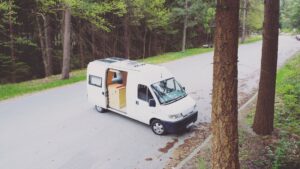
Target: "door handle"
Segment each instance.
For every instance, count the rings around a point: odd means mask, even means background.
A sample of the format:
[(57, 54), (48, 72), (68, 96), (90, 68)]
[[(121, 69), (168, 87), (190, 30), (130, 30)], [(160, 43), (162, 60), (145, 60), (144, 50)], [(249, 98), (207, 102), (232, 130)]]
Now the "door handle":
[(104, 91), (103, 93), (102, 91), (102, 95), (105, 95)]
[(136, 105), (139, 105), (139, 101), (136, 101)]

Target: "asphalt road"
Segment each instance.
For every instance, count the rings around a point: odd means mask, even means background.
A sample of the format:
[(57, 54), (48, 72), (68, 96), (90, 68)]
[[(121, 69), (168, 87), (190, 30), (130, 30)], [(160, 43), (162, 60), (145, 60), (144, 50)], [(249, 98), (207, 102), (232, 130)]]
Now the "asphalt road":
[[(184, 139), (193, 135), (193, 133), (189, 133), (179, 136), (175, 135), (161, 136), (154, 135), (148, 126), (113, 113), (98, 114), (87, 101), (85, 83), (81, 82), (76, 84), (49, 90), (0, 102), (0, 169), (115, 169), (131, 169), (138, 168), (142, 169), (153, 168), (163, 168), (169, 158), (172, 154), (173, 148), (167, 153), (160, 152), (159, 148), (165, 147), (166, 143), (176, 137), (180, 140), (175, 146), (182, 144)], [(212, 57), (213, 53), (209, 53), (167, 63), (162, 65), (167, 67), (187, 89), (190, 94), (197, 102), (199, 113), (199, 118), (197, 122), (210, 121), (211, 101), (210, 97), (212, 84)], [(258, 87), (261, 51), (261, 42), (239, 46), (239, 93), (241, 97), (250, 93)], [(291, 37), (281, 36), (279, 46), (279, 65), (281, 65), (298, 50), (300, 50), (300, 42)]]

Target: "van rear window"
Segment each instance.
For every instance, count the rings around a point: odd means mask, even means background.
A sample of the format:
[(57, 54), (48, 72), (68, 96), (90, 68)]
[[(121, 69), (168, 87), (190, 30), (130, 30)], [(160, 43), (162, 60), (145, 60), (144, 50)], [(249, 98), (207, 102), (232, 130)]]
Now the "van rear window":
[(89, 75), (89, 84), (92, 85), (99, 87), (102, 87), (102, 78), (97, 76), (91, 75)]

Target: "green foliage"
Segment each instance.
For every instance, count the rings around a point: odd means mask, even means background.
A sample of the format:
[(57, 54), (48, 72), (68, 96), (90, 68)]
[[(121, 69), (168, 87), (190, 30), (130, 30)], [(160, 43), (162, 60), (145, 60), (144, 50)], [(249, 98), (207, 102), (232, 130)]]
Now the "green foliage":
[(103, 0), (101, 3), (95, 0), (39, 0), (37, 1), (38, 9), (39, 9), (41, 13), (53, 13), (58, 10), (62, 10), (67, 7), (71, 9), (71, 12), (73, 17), (77, 17), (85, 20), (91, 23), (96, 26), (96, 27), (106, 31), (110, 31), (113, 27), (113, 26), (104, 16), (107, 14), (113, 14), (118, 16), (122, 16), (126, 11), (126, 6), (123, 0)]
[(300, 31), (300, 0), (281, 0), (281, 13), (280, 18), (281, 28), (285, 29), (287, 28), (291, 30), (296, 29), (299, 31)]
[(187, 0), (188, 5), (188, 9), (185, 9), (185, 2), (186, 0), (175, 0), (174, 3), (172, 10), (172, 20), (175, 21), (183, 23), (185, 15), (186, 16), (188, 16), (188, 27), (192, 27), (196, 25), (201, 23), (205, 24), (205, 25), (208, 29), (214, 17), (215, 12), (215, 8), (213, 7), (212, 6), (212, 2), (208, 2), (203, 0)]
[(131, 23), (133, 25), (141, 25), (145, 24), (146, 27), (150, 30), (152, 30), (158, 28), (163, 28), (167, 26), (169, 22), (169, 17), (170, 13), (168, 9), (165, 6), (165, 0), (155, 0), (151, 1), (147, 0), (125, 0), (129, 17), (130, 17)]
[(14, 0), (8, 1), (3, 1), (1, 0), (0, 3), (0, 17), (1, 15), (0, 22), (0, 28), (1, 32), (0, 33), (4, 34), (7, 33), (5, 27), (9, 22), (9, 18), (11, 15), (11, 22), (14, 24), (16, 24), (16, 11), (17, 7), (14, 3)]
[[(6, 83), (10, 81), (13, 72), (14, 73), (15, 73), (17, 81), (26, 79), (26, 78), (30, 77), (31, 73), (30, 67), (25, 63), (17, 59), (15, 60), (15, 64), (13, 64), (11, 56), (10, 55), (9, 57), (11, 48), (10, 49), (11, 41), (11, 40), (9, 28), (10, 23), (13, 27), (13, 28), (19, 24), (17, 21), (17, 13), (16, 11), (19, 7), (16, 5), (14, 0), (9, 0), (11, 1), (0, 1), (0, 15), (4, 17), (0, 17), (0, 49), (2, 49), (1, 53), (0, 54), (0, 82), (2, 83)], [(35, 46), (35, 44), (30, 40), (17, 35), (18, 34), (14, 34), (13, 39), (14, 45), (23, 47), (24, 46)], [(19, 51), (14, 48), (13, 50), (16, 52), (16, 55)]]
[(247, 16), (246, 21), (246, 26), (247, 26), (249, 31), (252, 32), (257, 32), (261, 30), (262, 30), (263, 25), (264, 11), (264, 6), (263, 1), (259, 0), (250, 0), (249, 3), (250, 4), (249, 7)]
[(278, 143), (275, 148), (275, 152), (271, 154), (271, 158), (273, 155), (273, 162), (272, 167), (273, 169), (290, 168), (299, 168), (300, 164), (299, 162), (300, 152), (300, 148), (299, 150), (300, 145), (300, 141), (298, 141), (286, 133), (282, 132), (284, 133), (280, 133), (280, 137), (281, 137)]
[(208, 7), (204, 13), (203, 18), (203, 22), (202, 20), (203, 26), (204, 28), (207, 33), (212, 33), (212, 28), (211, 28), (213, 24), (215, 16), (215, 8), (211, 7)]
[(0, 83), (4, 83), (9, 81), (7, 80), (10, 79), (11, 71), (11, 67), (12, 63), (10, 57), (4, 55), (0, 53)]
[(2, 54), (0, 54), (0, 83), (8, 83), (12, 75), (12, 72), (15, 72), (17, 82), (18, 81), (24, 80), (31, 76), (31, 69), (26, 63), (19, 61), (16, 62), (15, 67), (13, 67), (13, 64), (11, 58)]
[(278, 71), (277, 77), (277, 81), (276, 92), (277, 92), (275, 122), (275, 126), (296, 134), (300, 135), (300, 127), (299, 129), (300, 123), (300, 81), (300, 54), (299, 54), (287, 63), (283, 68)]
[(275, 169), (280, 169), (281, 165), (281, 163), (285, 160), (283, 160), (286, 155), (288, 149), (290, 145), (290, 143), (286, 141), (283, 138), (282, 141), (281, 139), (277, 148), (276, 147), (275, 156), (275, 160), (274, 160), (272, 168)]
[(121, 0), (107, 0), (103, 1), (100, 3), (95, 1), (79, 0), (60, 0), (64, 7), (65, 6), (69, 7), (72, 11), (72, 15), (84, 19), (88, 21), (97, 27), (103, 30), (108, 31), (113, 27), (109, 21), (104, 18), (104, 15), (110, 13), (114, 14), (118, 16), (122, 16), (126, 11), (126, 7), (125, 3)]
[(198, 161), (198, 169), (206, 169), (207, 167), (206, 168), (206, 163), (204, 159), (203, 158), (199, 158)]
[(165, 4), (165, 0), (155, 0), (151, 1), (145, 0), (144, 3), (143, 8), (142, 8), (144, 12), (144, 18), (146, 22), (147, 26), (150, 30), (157, 28), (163, 27), (167, 26), (167, 25), (169, 21), (169, 10), (163, 5)]
[(27, 38), (23, 37), (16, 37), (15, 39), (15, 43), (18, 45), (28, 46), (33, 47), (37, 47), (37, 44), (35, 43), (31, 40)]

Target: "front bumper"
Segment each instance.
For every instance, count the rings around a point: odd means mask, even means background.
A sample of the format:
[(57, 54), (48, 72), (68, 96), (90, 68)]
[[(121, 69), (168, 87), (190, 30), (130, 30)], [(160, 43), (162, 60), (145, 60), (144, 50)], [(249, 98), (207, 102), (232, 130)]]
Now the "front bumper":
[(187, 129), (187, 126), (192, 123), (196, 122), (198, 114), (198, 112), (196, 112), (192, 114), (187, 117), (186, 117), (181, 120), (175, 122), (163, 121), (162, 120), (162, 124), (163, 124), (165, 128), (167, 133), (176, 133), (181, 132)]

